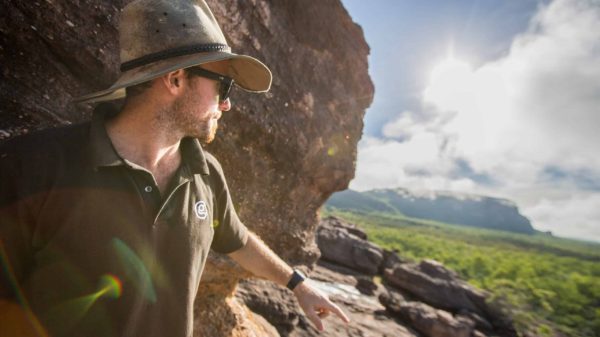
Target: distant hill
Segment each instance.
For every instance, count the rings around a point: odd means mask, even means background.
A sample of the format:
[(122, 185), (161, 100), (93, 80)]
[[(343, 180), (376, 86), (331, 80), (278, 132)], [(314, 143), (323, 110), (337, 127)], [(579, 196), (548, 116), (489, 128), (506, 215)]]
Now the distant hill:
[(363, 192), (347, 190), (333, 194), (327, 202), (326, 206), (338, 209), (366, 213), (384, 213), (431, 220), (461, 225), (529, 234), (536, 232), (528, 219), (521, 215), (516, 205), (508, 200), (490, 197), (444, 192), (417, 193), (401, 188), (397, 189), (380, 189)]

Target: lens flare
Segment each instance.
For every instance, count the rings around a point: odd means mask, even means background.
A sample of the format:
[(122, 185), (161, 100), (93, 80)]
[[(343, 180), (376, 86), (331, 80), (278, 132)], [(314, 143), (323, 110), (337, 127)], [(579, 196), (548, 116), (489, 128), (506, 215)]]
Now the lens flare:
[(149, 272), (145, 265), (138, 255), (121, 240), (116, 238), (112, 240), (113, 249), (114, 248), (125, 271), (126, 275), (133, 285), (144, 297), (146, 299), (153, 303), (157, 301), (155, 289)]
[(18, 303), (2, 299), (0, 299), (0, 336), (37, 336), (44, 337), (48, 336), (46, 331), (38, 319), (31, 310), (28, 303), (19, 286), (12, 267), (9, 262), (2, 240), (0, 238), (0, 276), (3, 272), (11, 285)]
[(44, 316), (44, 321), (53, 323), (57, 332), (61, 335), (69, 332), (85, 315), (90, 309), (100, 298), (105, 297), (115, 299), (119, 298), (122, 293), (122, 287), (121, 282), (116, 276), (109, 274), (101, 275), (98, 285), (97, 291), (88, 295), (75, 298), (59, 304), (48, 311)]
[(99, 284), (100, 291), (107, 296), (111, 298), (115, 299), (120, 297), (122, 293), (122, 284), (120, 280), (115, 276), (111, 274), (106, 274), (101, 277)]

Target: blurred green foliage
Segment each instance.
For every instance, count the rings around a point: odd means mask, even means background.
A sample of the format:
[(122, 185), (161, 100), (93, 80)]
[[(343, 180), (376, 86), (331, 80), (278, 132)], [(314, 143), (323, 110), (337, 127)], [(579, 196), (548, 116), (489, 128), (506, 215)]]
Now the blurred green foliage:
[(600, 244), (559, 238), (543, 234), (529, 235), (452, 225), (436, 222), (407, 218), (401, 215), (341, 211), (329, 207), (323, 210), (324, 215), (336, 215), (356, 224), (368, 234), (369, 240), (387, 249), (396, 250), (400, 256), (417, 261), (427, 258), (435, 259), (456, 272), (471, 284), (491, 292), (491, 300), (500, 302), (509, 307), (519, 332), (530, 331), (541, 336), (553, 336), (555, 332), (561, 332), (569, 336), (600, 336)]

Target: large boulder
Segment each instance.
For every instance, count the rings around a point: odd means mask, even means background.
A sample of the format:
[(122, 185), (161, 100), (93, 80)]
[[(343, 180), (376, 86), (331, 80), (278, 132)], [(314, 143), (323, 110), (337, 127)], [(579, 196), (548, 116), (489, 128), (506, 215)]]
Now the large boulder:
[(387, 283), (402, 290), (406, 291), (415, 296), (420, 300), (442, 309), (457, 311), (462, 309), (477, 313), (481, 315), (487, 315), (485, 304), (486, 294), (457, 279), (449, 279), (433, 277), (422, 270), (419, 265), (413, 264), (398, 265), (393, 269), (386, 269), (384, 276)]
[[(363, 124), (362, 118), (373, 97), (373, 86), (368, 74), (367, 59), (369, 50), (360, 27), (353, 22), (339, 0), (305, 1), (207, 0), (235, 52), (248, 54), (263, 60), (272, 70), (274, 78), (271, 92), (257, 96), (236, 89), (232, 95), (233, 109), (224, 115), (215, 141), (208, 148), (222, 163), (240, 218), (282, 257), (292, 263), (311, 264), (320, 256), (313, 236), (318, 220), (317, 210), (334, 191), (345, 189), (353, 177), (357, 143), (361, 135)], [(73, 97), (108, 87), (118, 76), (119, 61), (117, 29), (119, 11), (129, 0), (95, 0), (85, 1), (48, 0), (44, 1), (0, 1), (0, 62), (3, 66), (0, 75), (0, 140), (41, 129), (88, 120), (93, 106), (72, 104)], [(242, 328), (245, 315), (231, 296), (238, 278), (247, 276), (220, 257), (212, 256), (205, 271), (197, 303), (198, 326), (205, 335), (229, 336), (251, 334)]]
[(286, 337), (300, 325), (309, 329), (314, 330), (309, 325), (300, 308), (294, 298), (292, 292), (271, 282), (257, 279), (242, 280), (238, 285), (236, 293), (236, 298), (242, 301), (252, 311), (266, 318), (277, 330), (281, 336)]
[(326, 260), (354, 269), (369, 275), (374, 275), (378, 272), (383, 260), (383, 250), (376, 245), (363, 239), (355, 234), (355, 227), (352, 225), (345, 225), (339, 218), (330, 217), (322, 220), (317, 232), (317, 243), (321, 253), (321, 257)]
[(402, 320), (410, 323), (412, 327), (423, 334), (428, 337), (470, 337), (474, 330), (474, 322), (464, 317), (455, 317), (449, 312), (437, 309), (420, 302), (394, 302), (392, 301), (387, 303), (386, 308), (397, 315)]
[(443, 264), (437, 261), (430, 259), (425, 259), (420, 262), (418, 266), (419, 270), (424, 273), (433, 278), (440, 279), (448, 281), (454, 281), (459, 282), (459, 277), (457, 273), (451, 270), (446, 268)]
[(477, 328), (485, 332), (492, 332), (499, 336), (516, 337), (517, 335), (511, 319), (507, 316), (497, 307), (488, 302), (489, 294), (473, 287), (459, 278), (455, 272), (447, 269), (437, 261), (425, 260), (418, 264), (398, 264), (392, 269), (386, 269), (384, 275), (386, 283), (400, 290), (409, 294), (417, 300), (423, 302), (436, 308), (455, 313), (460, 317), (467, 319), (477, 325)]
[(363, 240), (368, 240), (368, 237), (365, 231), (364, 231), (359, 228), (354, 224), (348, 222), (343, 219), (336, 216), (329, 216), (321, 221), (321, 225), (325, 224), (330, 227), (343, 229), (349, 233), (354, 235)]

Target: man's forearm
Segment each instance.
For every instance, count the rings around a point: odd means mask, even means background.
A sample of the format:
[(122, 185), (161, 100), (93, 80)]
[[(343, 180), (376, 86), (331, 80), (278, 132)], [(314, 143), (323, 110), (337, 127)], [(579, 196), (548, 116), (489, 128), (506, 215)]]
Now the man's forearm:
[(283, 286), (287, 284), (291, 276), (293, 271), (291, 267), (274, 253), (267, 245), (254, 234), (250, 233), (246, 246), (228, 255), (245, 269), (252, 272), (256, 276), (272, 281)]
[[(287, 285), (293, 273), (292, 268), (280, 258), (255, 235), (251, 233), (245, 246), (237, 251), (228, 255), (244, 268), (259, 277), (264, 278), (277, 283), (283, 286)], [(326, 317), (332, 312), (347, 323), (349, 319), (341, 309), (333, 303), (324, 295), (305, 282), (303, 282), (293, 289), (299, 304), (309, 319), (319, 331), (323, 331), (324, 327), (322, 319)]]

